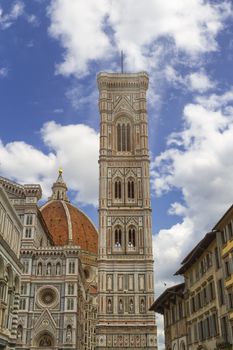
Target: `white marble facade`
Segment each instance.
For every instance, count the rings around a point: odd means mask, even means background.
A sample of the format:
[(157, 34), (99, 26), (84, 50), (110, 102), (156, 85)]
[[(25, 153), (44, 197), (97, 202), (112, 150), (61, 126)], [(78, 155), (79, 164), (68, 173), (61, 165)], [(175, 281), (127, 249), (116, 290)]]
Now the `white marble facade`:
[[(88, 251), (82, 256), (80, 247), (75, 245), (55, 246), (41, 214), (38, 204), (41, 194), (41, 189), (39, 185), (22, 186), (4, 178), (0, 178), (1, 190), (9, 207), (13, 204), (15, 208), (11, 208), (19, 235), (18, 240), (11, 239), (14, 244), (17, 261), (17, 269), (14, 269), (14, 264), (12, 260), (8, 263), (0, 257), (0, 267), (5, 279), (9, 280), (9, 287), (5, 287), (4, 298), (9, 298), (2, 300), (0, 316), (5, 320), (1, 329), (7, 334), (9, 338), (14, 337), (14, 343), (11, 341), (11, 348), (22, 349), (34, 349), (49, 348), (56, 349), (65, 348), (70, 349), (95, 350), (95, 328), (97, 309), (97, 294), (90, 289), (90, 276), (84, 275), (87, 268), (95, 275), (96, 267), (88, 266)], [(21, 273), (21, 284), (14, 282)], [(10, 333), (10, 324), (14, 324), (14, 327)], [(9, 237), (6, 233), (1, 231), (1, 235)], [(1, 209), (3, 201), (1, 196)], [(5, 283), (2, 279), (0, 283)], [(93, 255), (89, 259), (93, 259)], [(84, 261), (85, 265), (80, 261)]]
[(0, 347), (7, 349), (14, 348), (16, 342), (17, 332), (17, 325), (19, 304), (20, 288), (20, 279), (22, 266), (19, 259), (20, 247), (23, 226), (4, 189), (0, 183)]

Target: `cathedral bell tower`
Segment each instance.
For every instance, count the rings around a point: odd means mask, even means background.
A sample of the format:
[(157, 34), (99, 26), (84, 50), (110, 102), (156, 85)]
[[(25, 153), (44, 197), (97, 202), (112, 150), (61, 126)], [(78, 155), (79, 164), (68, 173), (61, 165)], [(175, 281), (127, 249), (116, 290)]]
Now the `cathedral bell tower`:
[(98, 78), (100, 121), (100, 153), (99, 157), (100, 175), (99, 204), (99, 218), (98, 287), (99, 307), (96, 333), (97, 337), (97, 350), (114, 349), (157, 349), (156, 328), (154, 315), (149, 309), (153, 302), (154, 295), (153, 280), (153, 261), (150, 193), (149, 151), (148, 146), (148, 128), (146, 102), (146, 94), (149, 79), (146, 72), (139, 73), (99, 73)]

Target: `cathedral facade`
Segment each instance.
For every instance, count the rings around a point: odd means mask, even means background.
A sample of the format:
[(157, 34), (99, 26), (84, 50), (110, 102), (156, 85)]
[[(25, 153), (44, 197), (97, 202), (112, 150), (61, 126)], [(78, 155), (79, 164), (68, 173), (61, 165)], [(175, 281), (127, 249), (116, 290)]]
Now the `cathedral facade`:
[(144, 73), (130, 74), (100, 73), (98, 77), (100, 120), (100, 151), (99, 162), (100, 170), (99, 189), (99, 233), (89, 218), (79, 209), (70, 203), (67, 192), (68, 189), (60, 169), (57, 179), (52, 187), (52, 195), (41, 208), (38, 203), (42, 194), (40, 185), (20, 185), (10, 180), (0, 177), (0, 186), (20, 219), (17, 223), (21, 228), (22, 233), (20, 243), (20, 262), (16, 261), (18, 277), (18, 287), (12, 286), (14, 296), (10, 299), (14, 307), (14, 330), (13, 334), (14, 342), (9, 343), (5, 348), (28, 349), (74, 349), (85, 350), (126, 349), (157, 349), (156, 329), (154, 313), (149, 310), (154, 298), (153, 265), (149, 173), (148, 129), (146, 103), (146, 93), (148, 86), (148, 75)]
[[(39, 349), (43, 348), (56, 349), (66, 348), (71, 349), (82, 349), (95, 350), (95, 327), (97, 315), (97, 256), (98, 234), (96, 228), (83, 212), (70, 204), (67, 194), (67, 188), (60, 171), (59, 176), (52, 188), (52, 196), (40, 209), (37, 203), (41, 196), (41, 189), (39, 185), (19, 185), (7, 179), (0, 178), (1, 188), (7, 195), (17, 212), (23, 226), (20, 251), (21, 279), (15, 311), (17, 323), (14, 330), (15, 336), (11, 348), (22, 349)], [(12, 285), (12, 303), (14, 305), (15, 289)], [(7, 317), (8, 326), (11, 324)]]

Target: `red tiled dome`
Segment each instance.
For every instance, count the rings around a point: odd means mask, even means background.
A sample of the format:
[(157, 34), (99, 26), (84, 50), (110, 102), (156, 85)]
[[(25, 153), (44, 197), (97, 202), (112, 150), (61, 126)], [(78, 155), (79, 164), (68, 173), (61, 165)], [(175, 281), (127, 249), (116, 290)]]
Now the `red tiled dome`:
[(93, 253), (97, 254), (98, 244), (98, 235), (97, 231), (95, 227), (87, 216), (83, 212), (72, 205), (66, 201), (58, 200), (51, 200), (44, 205), (41, 209), (42, 215), (47, 225), (53, 239), (55, 245), (60, 246), (71, 244), (80, 246), (84, 250)]

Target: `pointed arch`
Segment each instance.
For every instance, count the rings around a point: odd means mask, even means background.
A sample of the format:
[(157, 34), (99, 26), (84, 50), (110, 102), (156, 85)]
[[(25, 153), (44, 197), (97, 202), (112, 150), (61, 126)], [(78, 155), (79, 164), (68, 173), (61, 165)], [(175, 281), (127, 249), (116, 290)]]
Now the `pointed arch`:
[(48, 262), (46, 268), (46, 275), (51, 275), (52, 267), (52, 266), (51, 262)]
[(133, 248), (137, 247), (136, 246), (136, 228), (134, 226), (130, 226), (128, 230), (128, 247)]
[(114, 183), (114, 193), (115, 199), (122, 199), (122, 183), (121, 179), (117, 178)]
[(132, 129), (131, 124), (131, 122), (129, 118), (124, 116), (122, 116), (116, 120), (116, 142), (117, 146), (116, 148), (118, 152), (130, 152), (132, 149), (132, 144), (131, 140), (132, 136), (131, 129)]
[(54, 347), (55, 345), (55, 341), (54, 337), (50, 332), (46, 331), (44, 331), (39, 334), (36, 339), (36, 346), (41, 348), (45, 348)]
[(184, 341), (182, 341), (180, 346), (180, 350), (186, 350), (185, 344)]
[(123, 236), (122, 238), (122, 230), (121, 226), (117, 226), (116, 228), (115, 226), (114, 233), (114, 246), (117, 248), (121, 248), (122, 246), (122, 242), (123, 244), (122, 240)]
[(38, 276), (42, 275), (43, 265), (42, 267), (42, 263), (40, 260), (37, 264), (37, 275), (40, 275)]
[(18, 342), (22, 342), (23, 336), (23, 328), (21, 324), (19, 324), (17, 328), (17, 340)]
[(122, 141), (120, 140), (122, 140), (121, 135), (121, 125), (119, 124), (117, 124), (117, 150), (120, 151), (121, 151), (121, 145)]
[(135, 180), (133, 178), (129, 178), (127, 181), (127, 193), (128, 199), (135, 199)]
[(59, 260), (56, 264), (56, 275), (61, 275), (61, 264)]

